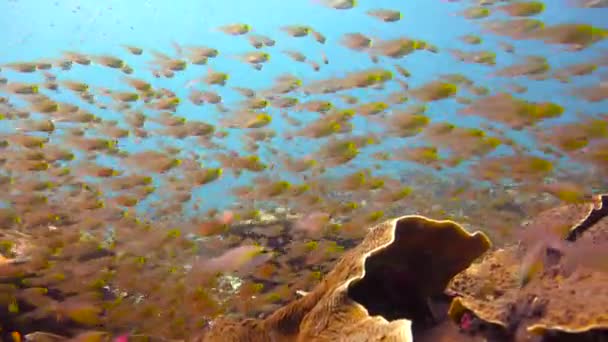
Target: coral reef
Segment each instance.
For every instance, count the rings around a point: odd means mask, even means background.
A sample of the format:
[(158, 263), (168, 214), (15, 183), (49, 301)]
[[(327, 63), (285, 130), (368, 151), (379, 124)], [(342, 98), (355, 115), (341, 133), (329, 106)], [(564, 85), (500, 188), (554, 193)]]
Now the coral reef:
[[(455, 221), (439, 221), (416, 215), (398, 217), (368, 228), (365, 238), (357, 244), (353, 241), (335, 262), (330, 259), (325, 260), (319, 281), (289, 283), (290, 292), (299, 289), (297, 298), (287, 296), (271, 305), (240, 311), (225, 311), (209, 321), (194, 334), (188, 333), (187, 340), (206, 342), (225, 341), (328, 341), (332, 340), (391, 341), (570, 341), (602, 341), (608, 331), (608, 277), (606, 257), (608, 241), (607, 195), (599, 195), (594, 202), (560, 206), (544, 211), (525, 224), (517, 242), (490, 251), (490, 239), (482, 232), (469, 233)], [(26, 237), (6, 231), (2, 237), (15, 243), (6, 247), (2, 281), (2, 300), (8, 311), (1, 316), (10, 317), (12, 305), (23, 312), (22, 318), (34, 318), (38, 332), (20, 329), (27, 341), (106, 341), (121, 335), (119, 330), (92, 329), (100, 322), (96, 305), (73, 301), (68, 288), (38, 287), (17, 266), (30, 264)], [(297, 217), (281, 209), (250, 222), (242, 222), (232, 227), (233, 233), (242, 237), (233, 243), (258, 240), (276, 251), (276, 259), (285, 262), (297, 255), (285, 243)], [(52, 311), (32, 310), (31, 305), (40, 306), (49, 301), (48, 296), (58, 300), (66, 296), (66, 302)], [(273, 285), (251, 275), (231, 277), (243, 288), (252, 284)], [(176, 341), (137, 333), (127, 335), (129, 340)], [(245, 299), (243, 289), (233, 289), (229, 296)], [(84, 258), (94, 251), (83, 247), (75, 253)], [(14, 320), (12, 330), (24, 325), (24, 320)], [(95, 243), (95, 257), (104, 251)], [(65, 316), (70, 320), (53, 319), (53, 315)], [(246, 308), (256, 303), (255, 299), (244, 304)], [(11, 338), (8, 329), (2, 338)], [(10, 270), (17, 272), (12, 278)]]
[(445, 287), (452, 277), (463, 270), (490, 247), (490, 241), (481, 233), (469, 234), (459, 225), (451, 221), (434, 221), (421, 216), (406, 216), (387, 221), (372, 228), (362, 243), (345, 253), (333, 269), (313, 290), (297, 300), (278, 310), (264, 320), (250, 319), (241, 321), (227, 318), (216, 319), (201, 340), (206, 341), (329, 341), (347, 337), (352, 340), (379, 341), (413, 341), (412, 334), (434, 325), (436, 320), (432, 302), (435, 297), (441, 297)]
[[(607, 269), (608, 223), (605, 204), (608, 196), (599, 196), (595, 204), (562, 206), (545, 212), (527, 226), (528, 233), (534, 240), (524, 239), (521, 243), (504, 247), (487, 254), (480, 263), (476, 263), (454, 278), (446, 291), (455, 297), (449, 310), (450, 317), (466, 330), (476, 330), (480, 324), (491, 326), (505, 335), (519, 338), (540, 336), (565, 338), (576, 333), (576, 341), (582, 341), (593, 336), (606, 336), (608, 329), (608, 277)], [(563, 224), (567, 224), (566, 239), (558, 240), (550, 232), (564, 232)]]

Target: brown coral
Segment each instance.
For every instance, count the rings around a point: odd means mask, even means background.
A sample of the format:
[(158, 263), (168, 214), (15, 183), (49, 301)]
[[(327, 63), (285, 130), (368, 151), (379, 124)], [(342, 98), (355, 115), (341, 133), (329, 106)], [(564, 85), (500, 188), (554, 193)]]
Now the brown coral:
[(362, 243), (345, 253), (333, 269), (310, 293), (278, 310), (264, 320), (249, 319), (242, 321), (223, 318), (214, 321), (202, 341), (322, 341), (339, 340), (347, 335), (351, 340), (378, 341), (413, 341), (412, 333), (427, 327), (433, 321), (434, 313), (429, 303), (433, 297), (441, 295), (445, 287), (452, 277), (466, 268), (475, 259), (489, 248), (490, 242), (483, 233), (469, 234), (459, 225), (451, 221), (434, 221), (421, 216), (406, 216), (387, 221), (372, 228)]
[[(448, 293), (455, 296), (449, 311), (450, 317), (460, 324), (469, 319), (468, 313), (472, 313), (478, 319), (491, 325), (501, 327), (509, 334), (528, 333), (534, 335), (544, 335), (548, 333), (569, 334), (592, 332), (608, 329), (608, 273), (600, 268), (605, 267), (606, 245), (608, 238), (608, 221), (604, 205), (569, 205), (540, 214), (527, 229), (544, 229), (561, 223), (568, 223), (572, 228), (566, 231), (568, 237), (577, 235), (576, 242), (565, 242), (558, 246), (543, 246), (540, 260), (536, 260), (540, 266), (531, 279), (522, 282), (522, 271), (525, 256), (529, 256), (531, 249), (538, 245), (523, 244), (511, 245), (488, 254), (481, 262), (473, 265), (455, 277), (448, 286)], [(598, 196), (598, 202), (605, 204), (607, 196)]]

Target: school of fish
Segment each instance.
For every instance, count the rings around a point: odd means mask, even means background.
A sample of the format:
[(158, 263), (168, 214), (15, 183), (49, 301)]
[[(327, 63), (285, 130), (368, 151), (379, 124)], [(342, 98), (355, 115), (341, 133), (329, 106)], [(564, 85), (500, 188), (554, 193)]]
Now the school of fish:
[[(43, 59), (0, 64), (0, 310), (2, 339), (20, 341), (22, 335), (38, 330), (76, 337), (75, 341), (93, 341), (106, 333), (115, 336), (144, 334), (172, 338), (191, 338), (220, 315), (263, 316), (313, 287), (343, 251), (358, 243), (372, 224), (397, 215), (419, 214), (438, 219), (448, 218), (486, 232), (496, 241), (507, 241), (522, 221), (559, 202), (582, 203), (608, 188), (608, 51), (594, 48), (608, 37), (608, 27), (597, 27), (584, 23), (548, 24), (536, 18), (550, 2), (494, 0), (443, 0), (445, 6), (466, 4), (466, 9), (453, 14), (478, 25), (479, 29), (445, 46), (404, 34), (395, 39), (382, 39), (370, 32), (348, 32), (337, 40), (311, 26), (287, 22), (270, 36), (256, 32), (254, 23), (232, 22), (217, 28), (217, 33), (247, 44), (249, 49), (238, 55), (225, 55), (209, 42), (193, 46), (174, 41), (172, 50), (161, 51), (117, 41), (123, 49), (120, 55), (91, 54), (84, 51), (68, 51)], [(450, 56), (454, 70), (422, 83), (413, 82), (418, 71), (407, 67), (407, 57), (416, 54)], [(595, 114), (561, 106), (550, 97), (531, 101), (525, 95), (551, 81), (568, 89), (554, 96), (578, 98), (601, 109)], [(328, 53), (332, 45), (369, 58), (374, 66), (326, 78), (315, 77), (324, 67), (349, 63)], [(544, 56), (517, 49), (519, 42), (543, 43), (552, 54), (596, 53), (582, 61), (554, 68)], [(260, 90), (232, 81), (231, 72), (213, 66), (221, 58), (246, 65), (254, 77), (268, 80), (272, 85)], [(312, 5), (344, 17), (361, 11), (355, 0), (315, 0)], [(405, 25), (403, 15), (398, 9), (378, 8), (362, 12), (381, 25)], [(113, 89), (77, 77), (77, 70), (99, 69), (117, 80)], [(269, 76), (264, 72), (278, 58), (306, 67), (306, 72)], [(596, 0), (568, 0), (569, 5), (596, 12), (608, 8), (608, 2)], [(315, 56), (281, 44), (289, 39), (319, 46)], [(485, 70), (485, 82), (475, 81), (457, 66), (473, 64)], [(166, 88), (163, 81), (187, 74), (188, 81), (177, 89)], [(186, 105), (196, 109), (196, 115), (183, 115)], [(503, 63), (502, 55), (511, 55), (515, 63)], [(486, 44), (486, 39), (498, 39), (499, 45)], [(590, 80), (582, 86), (577, 81), (580, 77)], [(226, 206), (223, 197), (236, 199)], [(446, 120), (446, 110), (457, 120)]]

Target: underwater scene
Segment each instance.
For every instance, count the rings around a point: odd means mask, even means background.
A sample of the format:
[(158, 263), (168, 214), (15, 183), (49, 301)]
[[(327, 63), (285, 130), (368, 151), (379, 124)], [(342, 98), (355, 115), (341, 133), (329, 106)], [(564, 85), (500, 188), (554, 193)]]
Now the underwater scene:
[(608, 341), (608, 166), (608, 1), (602, 0), (223, 0), (44, 0), (0, 0), (0, 341), (300, 341)]

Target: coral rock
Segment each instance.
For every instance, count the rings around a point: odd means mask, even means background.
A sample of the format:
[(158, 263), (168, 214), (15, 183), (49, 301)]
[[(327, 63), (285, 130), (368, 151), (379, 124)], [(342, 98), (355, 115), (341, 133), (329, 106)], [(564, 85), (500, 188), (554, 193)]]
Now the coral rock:
[[(542, 265), (531, 280), (522, 283), (522, 267), (525, 255), (531, 247), (523, 244), (512, 245), (492, 252), (485, 256), (481, 262), (471, 265), (468, 269), (454, 277), (448, 286), (447, 292), (455, 297), (449, 309), (449, 316), (460, 325), (468, 312), (491, 326), (500, 326), (510, 335), (516, 335), (523, 331), (532, 335), (559, 334), (601, 333), (608, 330), (608, 274), (604, 269), (608, 263), (606, 257), (608, 242), (608, 218), (602, 218), (602, 204), (598, 204), (574, 205), (552, 209), (539, 215), (529, 227), (539, 227), (566, 223), (573, 226), (566, 232), (571, 232), (584, 226), (577, 234), (578, 238), (572, 242), (565, 241), (560, 250), (543, 249), (538, 261)], [(607, 196), (603, 195), (598, 198), (605, 202)], [(549, 219), (553, 213), (554, 222)], [(576, 262), (573, 268), (572, 258)]]
[(434, 221), (421, 216), (404, 216), (380, 224), (370, 229), (365, 239), (357, 246), (345, 253), (333, 269), (310, 293), (279, 309), (265, 319), (249, 319), (241, 321), (222, 318), (213, 321), (202, 341), (338, 341), (346, 339), (350, 341), (413, 341), (413, 332), (428, 326), (434, 315), (429, 303), (433, 296), (440, 296), (451, 278), (466, 268), (490, 247), (489, 239), (481, 233), (470, 234), (453, 221)]

